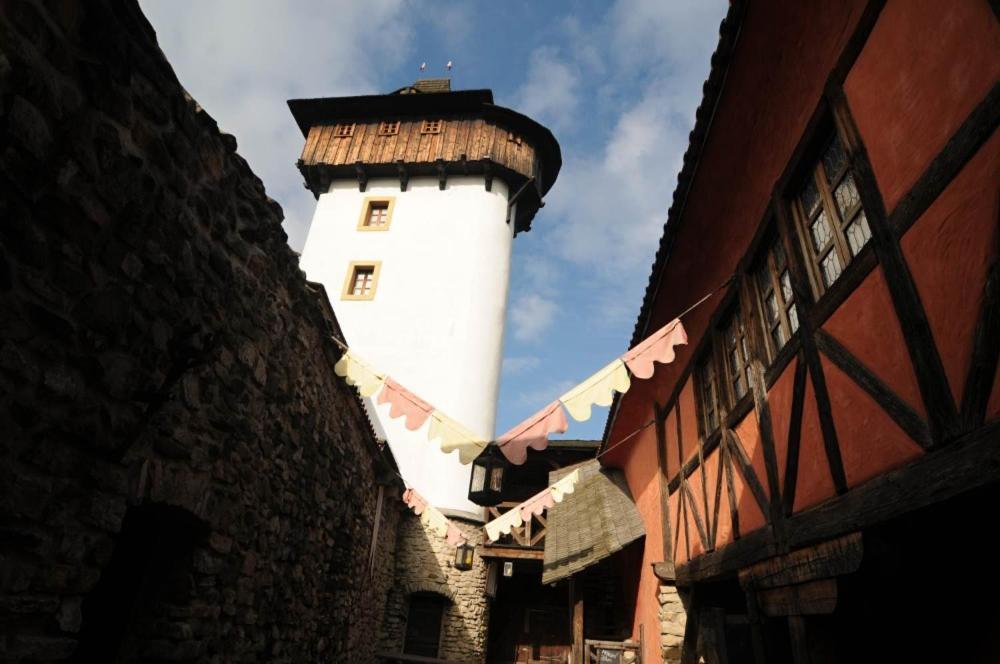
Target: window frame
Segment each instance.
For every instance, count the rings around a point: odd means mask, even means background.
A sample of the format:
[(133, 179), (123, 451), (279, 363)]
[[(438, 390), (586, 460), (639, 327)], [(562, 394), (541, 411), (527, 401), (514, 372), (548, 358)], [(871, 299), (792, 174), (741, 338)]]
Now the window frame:
[[(703, 439), (707, 439), (721, 430), (723, 423), (721, 413), (723, 404), (719, 390), (719, 374), (716, 364), (714, 330), (709, 330), (708, 348), (703, 351), (694, 364), (695, 386), (695, 392), (698, 418), (698, 429)], [(706, 394), (706, 388), (714, 389), (712, 404), (715, 412), (715, 425), (711, 429), (709, 425), (709, 413)], [(710, 369), (713, 377), (710, 388), (705, 378), (706, 369)]]
[[(357, 231), (368, 232), (380, 232), (389, 230), (392, 220), (395, 202), (395, 197), (391, 196), (370, 196), (364, 198), (357, 226)], [(372, 209), (377, 205), (385, 205), (386, 209), (386, 220), (384, 224), (376, 226), (368, 224)]]
[(442, 134), (444, 127), (444, 119), (426, 120), (422, 120), (420, 133), (423, 135), (426, 134)]
[(333, 138), (342, 138), (353, 137), (356, 129), (356, 123), (351, 122), (349, 123), (338, 123), (334, 125)]
[(384, 120), (379, 122), (377, 133), (380, 136), (393, 136), (399, 134), (401, 122), (398, 120), (387, 121), (389, 120)]
[[(818, 302), (835, 287), (869, 247), (871, 242), (871, 224), (861, 198), (861, 187), (857, 184), (860, 178), (854, 163), (853, 143), (831, 114), (812, 140), (812, 147), (801, 161), (799, 176), (788, 189), (785, 197), (794, 230), (815, 301)], [(849, 178), (853, 179), (857, 199), (847, 214), (841, 214), (835, 195), (836, 189)], [(839, 142), (844, 154), (844, 164), (835, 177), (829, 178), (824, 165), (824, 157), (835, 140)], [(868, 237), (856, 254), (852, 251), (846, 229), (863, 218), (868, 228)], [(812, 224), (825, 212), (831, 237), (820, 251), (816, 249), (812, 232)], [(823, 260), (832, 252), (836, 252), (840, 266), (840, 273), (827, 285), (824, 280)], [(801, 199), (801, 194), (810, 181), (817, 190), (818, 200), (815, 214), (806, 211)]]
[[(766, 222), (762, 240), (747, 271), (746, 277), (751, 290), (755, 316), (758, 320), (763, 339), (764, 352), (769, 366), (775, 362), (780, 352), (789, 346), (801, 328), (801, 321), (793, 283), (795, 269), (791, 261), (783, 238), (776, 222), (772, 219)], [(766, 302), (768, 292), (774, 293), (778, 316), (776, 322), (772, 324), (767, 313), (768, 309)], [(791, 292), (791, 299), (786, 299), (780, 278), (783, 273), (787, 273)], [(774, 330), (781, 330), (786, 339), (781, 346), (777, 347), (773, 335)], [(767, 272), (767, 290), (763, 290), (759, 276), (761, 272)], [(784, 259), (783, 265), (778, 265), (775, 249), (780, 249)], [(797, 323), (793, 330), (791, 313), (794, 309)]]
[[(368, 301), (374, 299), (376, 293), (380, 275), (381, 261), (368, 261), (361, 260), (349, 262), (347, 271), (341, 296), (341, 300)], [(372, 280), (370, 292), (367, 294), (356, 294), (352, 292), (357, 278), (357, 269), (372, 268)]]
[[(721, 349), (723, 370), (730, 409), (734, 409), (745, 398), (751, 395), (752, 387), (751, 382), (752, 378), (751, 369), (754, 356), (750, 333), (739, 304), (734, 304), (728, 310), (717, 327), (716, 337), (721, 343)], [(734, 324), (738, 329), (734, 349), (742, 358), (742, 364), (738, 367), (732, 367), (731, 360), (729, 338), (729, 332)], [(744, 381), (744, 394), (738, 394), (735, 389), (737, 375)]]

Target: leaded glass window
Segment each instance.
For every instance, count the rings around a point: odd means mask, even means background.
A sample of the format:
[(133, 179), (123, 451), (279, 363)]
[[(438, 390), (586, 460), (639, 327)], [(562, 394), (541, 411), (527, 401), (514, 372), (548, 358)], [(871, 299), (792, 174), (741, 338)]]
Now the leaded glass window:
[(791, 283), (791, 277), (787, 260), (780, 237), (773, 235), (764, 245), (764, 249), (755, 269), (755, 279), (766, 340), (771, 359), (782, 349), (799, 327), (798, 315)]

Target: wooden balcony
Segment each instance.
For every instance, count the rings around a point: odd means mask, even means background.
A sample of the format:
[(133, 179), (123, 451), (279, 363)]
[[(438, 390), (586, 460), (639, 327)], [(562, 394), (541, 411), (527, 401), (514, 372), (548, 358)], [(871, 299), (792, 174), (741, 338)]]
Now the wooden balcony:
[[(533, 515), (530, 520), (526, 521), (522, 526), (512, 529), (510, 535), (503, 535), (495, 542), (490, 542), (484, 532), (484, 540), (485, 544), (482, 554), (485, 557), (536, 558), (541, 559), (543, 554), (547, 523), (544, 515), (538, 516)], [(493, 520), (521, 503), (509, 501), (487, 509), (487, 520)]]

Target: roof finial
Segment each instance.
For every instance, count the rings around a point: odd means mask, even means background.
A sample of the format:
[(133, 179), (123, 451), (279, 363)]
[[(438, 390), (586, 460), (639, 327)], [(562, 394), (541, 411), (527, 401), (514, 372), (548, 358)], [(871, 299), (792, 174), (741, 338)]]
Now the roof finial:
[(450, 72), (451, 71), (453, 66), (453, 62), (450, 60), (449, 60), (446, 65), (446, 70)]
[(422, 72), (424, 72), (425, 71), (427, 66), (426, 62), (422, 62), (419, 67), (419, 71)]

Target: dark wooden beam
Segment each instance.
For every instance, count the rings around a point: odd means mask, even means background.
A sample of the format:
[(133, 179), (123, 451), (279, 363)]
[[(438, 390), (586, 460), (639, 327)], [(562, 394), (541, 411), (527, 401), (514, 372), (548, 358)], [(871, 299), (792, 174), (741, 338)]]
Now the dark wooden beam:
[(787, 443), (784, 491), (782, 497), (784, 512), (786, 516), (792, 515), (796, 493), (804, 403), (805, 398), (806, 376), (807, 367), (805, 361), (800, 357), (796, 364), (794, 377), (793, 396), (787, 439)]
[(435, 164), (439, 185), (439, 190), (445, 190), (447, 185), (447, 172), (445, 162), (443, 159), (437, 159)]
[(396, 161), (398, 174), (400, 185), (400, 192), (406, 192), (407, 190), (409, 179), (409, 173), (403, 160), (401, 159)]
[(359, 161), (355, 165), (355, 172), (359, 188), (359, 192), (365, 192), (367, 187), (368, 177), (365, 167), (363, 162)]
[(753, 468), (751, 462), (741, 444), (738, 435), (733, 431), (728, 429), (723, 432), (723, 438), (727, 447), (731, 454), (731, 458), (734, 459), (746, 485), (750, 490), (762, 512), (765, 516), (770, 514), (770, 506), (768, 497)]
[(482, 168), (485, 180), (485, 188), (488, 192), (492, 191), (493, 177), (493, 173), (492, 162), (486, 158), (483, 162)]
[(870, 396), (886, 413), (912, 440), (925, 449), (929, 448), (932, 443), (930, 432), (924, 420), (906, 403), (834, 338), (823, 330), (819, 330), (815, 338), (818, 349)]
[(720, 465), (724, 466), (727, 491), (727, 496), (730, 508), (733, 534), (733, 540), (739, 539), (740, 535), (738, 504), (735, 492), (735, 486), (733, 474), (733, 462), (731, 459), (731, 454), (725, 445), (720, 446)]
[[(864, 529), (928, 506), (933, 505), (971, 490), (1000, 482), (1000, 422), (993, 422), (958, 438), (950, 445), (935, 449), (904, 466), (879, 475), (844, 495), (833, 498), (815, 507), (794, 515), (786, 521), (789, 545), (794, 548), (805, 546)], [(677, 584), (683, 586), (740, 569), (777, 553), (770, 529), (765, 527), (748, 534), (722, 549), (706, 554), (677, 567)]]
[(668, 483), (666, 479), (667, 469), (665, 430), (665, 422), (668, 412), (660, 407), (655, 401), (653, 407), (655, 426), (658, 465), (659, 471), (657, 475), (658, 487), (660, 495), (660, 504), (662, 528), (662, 543), (664, 560), (673, 563), (672, 535), (670, 525)]
[(697, 502), (686, 480), (682, 480), (681, 489), (691, 509), (702, 546), (705, 551), (710, 550), (706, 528), (699, 511), (696, 506)]
[(886, 0), (869, 0), (853, 32), (841, 52), (835, 65), (828, 78), (829, 82), (836, 85), (843, 84), (866, 43), (879, 18), (880, 14), (886, 3)]
[(774, 588), (834, 577), (854, 572), (859, 568), (863, 557), (863, 538), (859, 531), (831, 540), (825, 541), (815, 545), (795, 550), (755, 564), (738, 572), (741, 586), (745, 588), (762, 589)]
[(571, 579), (570, 583), (572, 607), (572, 625), (574, 662), (584, 662), (584, 648), (585, 644), (584, 627), (584, 597), (583, 590), (575, 580)]
[(487, 558), (518, 559), (535, 560), (544, 560), (544, 550), (534, 550), (515, 547), (491, 546), (490, 545), (478, 547), (477, 551), (481, 558)]
[(892, 302), (916, 376), (918, 385), (928, 416), (929, 427), (935, 443), (949, 439), (958, 433), (958, 412), (927, 317), (908, 266), (903, 256), (897, 233), (889, 223), (883, 199), (863, 142), (851, 116), (843, 89), (839, 86), (828, 88), (827, 93), (833, 113), (846, 133), (851, 152), (852, 169), (871, 232), (871, 242), (883, 271)]
[(759, 360), (755, 359), (751, 361), (751, 387), (763, 451), (769, 491), (769, 518), (774, 525), (779, 544), (783, 539), (783, 530), (784, 512), (783, 512), (772, 418), (764, 383), (764, 371), (763, 366)]
[(988, 273), (983, 295), (983, 299), (975, 331), (971, 364), (965, 385), (962, 407), (962, 417), (963, 425), (966, 430), (972, 430), (984, 423), (988, 404), (994, 385), (1000, 349), (1000, 262), (994, 262)]
[(835, 579), (829, 578), (804, 583), (757, 591), (758, 602), (762, 613), (770, 617), (814, 615), (826, 615), (834, 612), (837, 602), (837, 583)]

